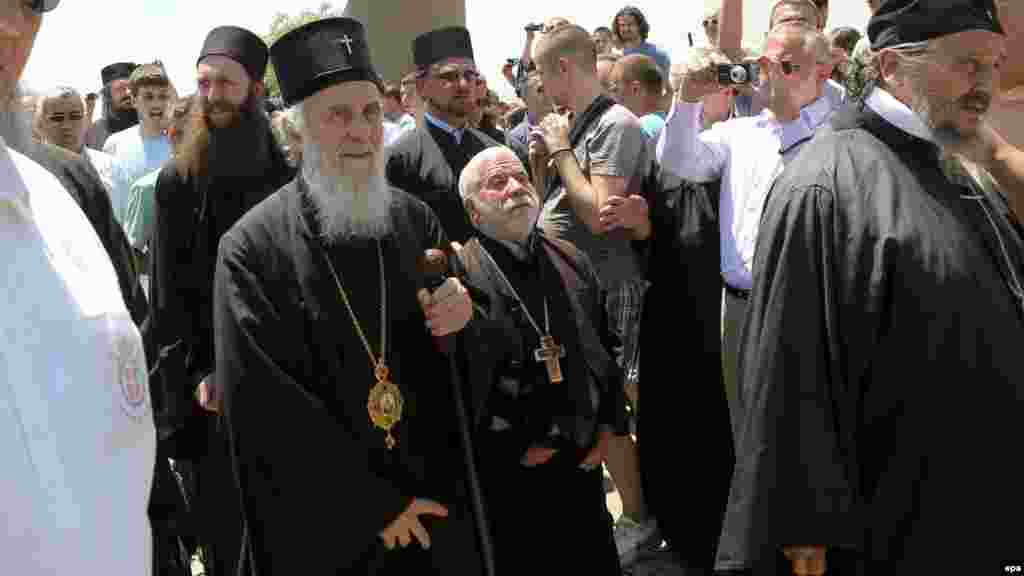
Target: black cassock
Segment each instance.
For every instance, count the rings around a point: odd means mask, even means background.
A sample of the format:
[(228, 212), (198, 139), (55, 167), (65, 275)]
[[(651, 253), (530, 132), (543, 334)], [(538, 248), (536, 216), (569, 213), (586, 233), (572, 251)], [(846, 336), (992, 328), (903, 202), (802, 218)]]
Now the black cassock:
[[(622, 436), (626, 431), (622, 374), (609, 352), (614, 346), (596, 274), (585, 255), (566, 242), (533, 234), (528, 254), (518, 259), (507, 246), (484, 236), (470, 241), (459, 254), (459, 276), (480, 303), (474, 318), (463, 333), (468, 356), (477, 453), (487, 514), (492, 530), (498, 574), (525, 574), (538, 569), (545, 574), (619, 575), (621, 571), (612, 531), (612, 519), (607, 510), (601, 466), (589, 471), (578, 468), (596, 443), (600, 427)], [(552, 384), (544, 364), (537, 362), (533, 352), (540, 346), (539, 336), (514, 295), (501, 278), (503, 272), (542, 330), (549, 331), (566, 355), (559, 360), (565, 381)], [(549, 462), (532, 468), (519, 463), (530, 446), (547, 446), (559, 451)], [(560, 433), (549, 434), (554, 425)]]
[[(387, 364), (405, 399), (404, 417), (393, 432), (397, 444), (391, 452), (385, 446), (385, 433), (372, 425), (367, 412), (367, 396), (376, 381), (368, 354), (355, 329), (326, 260), (330, 258), (375, 355), (381, 349), (380, 270), (375, 239), (323, 240), (304, 182), (300, 177), (248, 214), (221, 241), (215, 288), (216, 352), (225, 394), (225, 411), (244, 504), (256, 574), (285, 574), (298, 569), (305, 574), (481, 574), (476, 537), (470, 515), (447, 360), (436, 351), (415, 294), (424, 284), (416, 262), (425, 250), (447, 242), (437, 219), (425, 204), (396, 189), (391, 209), (393, 230), (382, 240), (387, 293)], [(433, 547), (425, 552), (415, 543), (404, 549), (386, 550), (376, 536), (404, 510), (414, 497), (432, 499), (450, 507), (448, 519), (424, 519)]]
[(387, 165), (387, 177), (392, 185), (406, 191), (427, 203), (440, 220), (443, 228), (451, 240), (463, 243), (474, 235), (475, 231), (466, 214), (458, 189), (458, 181), (463, 168), (480, 151), (501, 144), (480, 131), (466, 128), (459, 142), (449, 133), (424, 119), (424, 125), (404, 134), (389, 150), (389, 159)]
[(755, 282), (741, 356), (742, 387), (746, 411), (727, 527), (737, 546), (738, 558), (771, 575), (779, 563), (778, 547), (793, 544), (827, 544), (835, 554), (829, 574), (862, 573), (996, 573), (1002, 561), (1020, 557), (1024, 549), (1019, 520), (1024, 512), (1020, 447), (1024, 389), (1020, 362), (1024, 332), (1022, 301), (1008, 287), (1013, 277), (1024, 278), (1020, 237), (1002, 198), (971, 199), (977, 192), (966, 179), (943, 175), (936, 146), (896, 128), (865, 106), (847, 107), (802, 151), (775, 185), (765, 211), (755, 255)]
[(637, 422), (638, 443), (645, 500), (663, 535), (681, 561), (691, 568), (711, 569), (723, 524), (734, 463), (733, 441), (722, 373), (720, 325), (721, 296), (720, 251), (718, 211), (719, 185), (682, 182), (671, 174), (661, 174), (661, 191), (652, 197), (651, 215), (653, 234), (644, 244), (646, 275), (651, 284), (646, 294), (640, 333), (640, 360), (642, 368), (641, 415)]
[(221, 236), (246, 212), (292, 178), (294, 173), (275, 145), (270, 145), (266, 159), (253, 158), (254, 166), (264, 166), (263, 170), (254, 169), (247, 175), (207, 178), (181, 177), (172, 162), (161, 170), (155, 190), (154, 233), (150, 250), (150, 315), (146, 338), (149, 358), (155, 358), (150, 379), (155, 398), (154, 407), (161, 455), (191, 464), (190, 492), (194, 532), (205, 550), (208, 575), (233, 574), (241, 550), (242, 525), (236, 486), (231, 472), (227, 442), (219, 416), (204, 411), (192, 397), (201, 379), (214, 371), (212, 299), (217, 244)]
[(142, 326), (148, 313), (145, 295), (138, 281), (132, 250), (121, 227), (114, 217), (109, 196), (97, 172), (87, 158), (52, 145), (37, 143), (34, 149), (27, 151), (29, 156), (53, 174), (76, 201), (92, 225), (113, 264), (126, 306), (137, 326)]

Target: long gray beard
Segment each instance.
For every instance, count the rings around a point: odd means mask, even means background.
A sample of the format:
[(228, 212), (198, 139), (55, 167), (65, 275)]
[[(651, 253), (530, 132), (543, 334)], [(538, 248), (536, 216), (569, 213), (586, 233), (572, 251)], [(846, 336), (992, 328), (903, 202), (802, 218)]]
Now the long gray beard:
[(314, 142), (307, 141), (304, 145), (302, 173), (317, 211), (317, 215), (322, 235), (328, 240), (351, 238), (381, 238), (391, 231), (392, 225), (390, 212), (393, 199), (392, 192), (385, 175), (386, 157), (384, 152), (378, 152), (369, 175), (344, 174), (336, 157), (322, 159), (320, 146)]
[(19, 85), (13, 95), (0, 100), (0, 135), (8, 147), (26, 156), (32, 156), (37, 146), (32, 134), (32, 119), (30, 113), (22, 110), (20, 102), (24, 93)]

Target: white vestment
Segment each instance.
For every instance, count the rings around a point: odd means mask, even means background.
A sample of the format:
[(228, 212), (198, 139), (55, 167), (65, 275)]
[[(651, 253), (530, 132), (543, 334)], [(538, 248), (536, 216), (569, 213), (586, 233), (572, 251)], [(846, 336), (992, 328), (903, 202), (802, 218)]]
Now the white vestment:
[(155, 435), (142, 340), (123, 302), (114, 268), (84, 214), (54, 176), (30, 160), (10, 149), (0, 138), (0, 285), (5, 309), (0, 317), (0, 471), (0, 573), (24, 575), (87, 574), (110, 576), (135, 576), (151, 574), (151, 534), (147, 510), (156, 452)]

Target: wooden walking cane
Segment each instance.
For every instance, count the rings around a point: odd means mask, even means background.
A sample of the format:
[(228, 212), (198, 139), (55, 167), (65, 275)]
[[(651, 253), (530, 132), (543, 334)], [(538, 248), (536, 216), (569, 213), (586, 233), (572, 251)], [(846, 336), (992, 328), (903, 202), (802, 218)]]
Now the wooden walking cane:
[[(439, 351), (446, 356), (449, 362), (451, 383), (468, 482), (470, 491), (471, 501), (484, 568), (484, 575), (489, 576), (496, 576), (492, 541), (475, 460), (475, 456), (470, 429), (469, 415), (465, 405), (464, 389), (456, 355), (457, 342), (454, 334), (435, 338), (435, 342)], [(420, 258), (420, 270), (426, 280), (425, 287), (432, 291), (445, 281), (448, 265), (448, 255), (440, 249), (429, 249)]]

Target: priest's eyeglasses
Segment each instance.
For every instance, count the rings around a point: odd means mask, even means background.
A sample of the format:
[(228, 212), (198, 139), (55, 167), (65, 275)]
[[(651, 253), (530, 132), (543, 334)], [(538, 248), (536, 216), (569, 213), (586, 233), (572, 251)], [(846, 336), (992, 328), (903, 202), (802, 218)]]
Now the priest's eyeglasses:
[(447, 83), (457, 83), (460, 79), (464, 79), (467, 83), (474, 84), (479, 80), (480, 76), (478, 71), (470, 69), (461, 70), (455, 69), (449, 69), (435, 74), (434, 76)]

